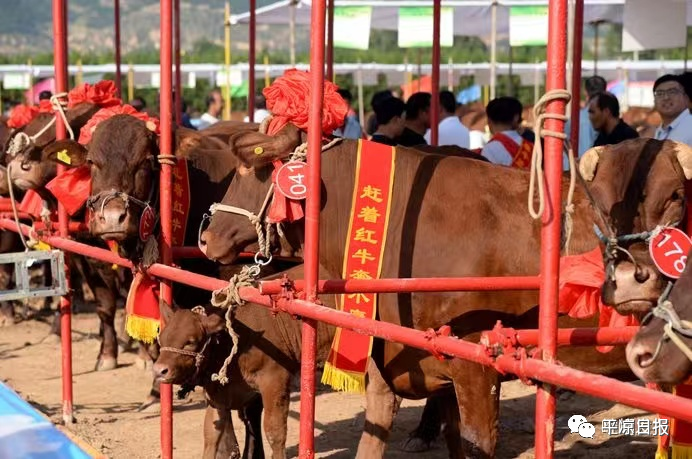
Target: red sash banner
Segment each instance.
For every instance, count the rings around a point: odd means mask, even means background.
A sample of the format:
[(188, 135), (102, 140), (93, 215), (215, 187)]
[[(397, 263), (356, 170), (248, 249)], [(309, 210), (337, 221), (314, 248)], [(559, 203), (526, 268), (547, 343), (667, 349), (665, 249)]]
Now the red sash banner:
[(533, 152), (533, 148), (534, 144), (523, 138), (520, 146), (508, 136), (502, 133), (496, 133), (489, 141), (497, 141), (501, 143), (510, 155), (512, 158), (512, 167), (522, 168), (529, 168)]
[[(131, 286), (126, 305), (127, 316), (126, 321), (126, 331), (130, 337), (146, 343), (151, 343), (157, 338), (160, 328), (159, 282), (143, 273), (137, 273)], [(179, 159), (172, 172), (172, 246), (184, 246), (185, 234), (188, 221), (191, 198), (190, 197), (190, 190), (188, 164), (187, 160)]]
[[(353, 191), (352, 206), (347, 237), (342, 275), (344, 279), (376, 279), (380, 276), (388, 227), (392, 196), (396, 151), (394, 147), (365, 140), (358, 140), (358, 146), (355, 187)], [(321, 382), (330, 386), (336, 390), (355, 393), (365, 393), (365, 376), (374, 338), (347, 329), (337, 328), (328, 358), (326, 362)], [(340, 310), (361, 317), (376, 319), (378, 294), (367, 293), (341, 294)]]

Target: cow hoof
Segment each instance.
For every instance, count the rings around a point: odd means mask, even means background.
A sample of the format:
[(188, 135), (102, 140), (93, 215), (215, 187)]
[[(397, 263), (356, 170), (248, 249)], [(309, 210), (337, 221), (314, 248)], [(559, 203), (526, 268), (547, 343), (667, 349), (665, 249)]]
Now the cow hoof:
[(60, 336), (53, 333), (49, 333), (41, 342), (45, 344), (58, 344), (62, 341)]
[(159, 398), (150, 395), (136, 410), (138, 412), (153, 412), (157, 410), (157, 406), (159, 403)]
[(154, 362), (150, 359), (144, 359), (140, 357), (136, 357), (135, 360), (135, 364), (134, 362), (135, 367), (141, 370), (151, 370), (153, 367)]
[(427, 451), (431, 449), (431, 442), (425, 440), (419, 437), (411, 436), (406, 439), (399, 444), (399, 449), (404, 452), (413, 453), (423, 452)]
[(108, 371), (117, 368), (117, 359), (110, 357), (104, 357), (98, 359), (95, 369), (97, 371)]

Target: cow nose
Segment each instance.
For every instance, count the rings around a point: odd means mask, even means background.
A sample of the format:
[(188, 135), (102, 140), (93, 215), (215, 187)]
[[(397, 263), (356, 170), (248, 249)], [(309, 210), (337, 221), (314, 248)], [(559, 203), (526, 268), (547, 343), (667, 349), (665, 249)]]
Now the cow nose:
[(655, 362), (655, 357), (654, 353), (647, 344), (637, 343), (629, 349), (632, 362), (640, 368), (644, 369), (651, 366)]
[(126, 219), (127, 215), (126, 209), (122, 208), (109, 208), (105, 209), (100, 213), (99, 218), (107, 227), (118, 227), (122, 226)]
[(199, 238), (198, 243), (199, 248), (204, 255), (206, 256), (207, 255), (207, 251), (208, 243), (207, 245), (209, 235), (208, 231), (204, 231), (200, 234)]
[(635, 269), (635, 275), (634, 273), (635, 280), (639, 283), (643, 284), (651, 278), (651, 272), (650, 268), (644, 266), (638, 265), (637, 265)]
[(159, 363), (158, 362), (153, 365), (153, 370), (155, 377), (160, 378), (164, 378), (169, 374), (170, 370), (170, 369), (167, 364)]

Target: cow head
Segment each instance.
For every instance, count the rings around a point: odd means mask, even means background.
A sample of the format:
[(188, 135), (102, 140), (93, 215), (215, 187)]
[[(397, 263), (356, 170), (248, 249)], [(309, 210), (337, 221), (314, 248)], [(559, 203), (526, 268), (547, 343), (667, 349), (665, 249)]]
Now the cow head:
[[(690, 323), (692, 319), (692, 303), (688, 300), (692, 290), (692, 267), (688, 263), (680, 278), (676, 282), (667, 300), (658, 305), (642, 322), (641, 328), (626, 347), (626, 353), (628, 364), (637, 377), (646, 382), (676, 385), (682, 383), (692, 375), (692, 360), (682, 351), (686, 348), (688, 355), (692, 350), (692, 328)], [(672, 340), (670, 334), (674, 335)]]
[(689, 146), (676, 142), (640, 138), (605, 147), (596, 147), (587, 151), (580, 160), (579, 169), (593, 198), (596, 224), (605, 241), (610, 238), (605, 249), (606, 278), (602, 291), (603, 302), (615, 308), (621, 314), (645, 314), (653, 307), (668, 281), (657, 269), (649, 254), (647, 237), (660, 225), (682, 225), (685, 214), (685, 180), (692, 178), (692, 150)]
[[(257, 132), (241, 132), (229, 138), (229, 145), (239, 164), (237, 171), (223, 199), (222, 203), (256, 214), (260, 212), (266, 199), (271, 198), (270, 193), (272, 170), (272, 161), (288, 157), (301, 142), (301, 133), (295, 126), (288, 124), (273, 137)], [(237, 213), (217, 212), (212, 215), (210, 223), (206, 230), (201, 233), (199, 243), (201, 249), (209, 259), (225, 264), (233, 263), (242, 250), (257, 248), (258, 234), (255, 226), (247, 216)], [(261, 220), (265, 216), (259, 216)]]
[[(56, 166), (54, 162), (47, 160), (51, 153), (49, 147), (56, 139), (55, 122), (42, 133), (40, 132), (54, 120), (55, 115), (47, 113), (41, 113), (25, 126), (13, 131), (6, 145), (5, 150), (8, 154), (7, 163), (11, 180), (16, 187), (23, 190), (37, 190), (43, 188), (56, 174)], [(78, 135), (80, 130), (99, 108), (96, 104), (89, 103), (80, 103), (65, 111), (66, 118), (73, 132)], [(33, 142), (26, 143), (22, 142), (22, 148), (17, 151), (11, 151), (10, 146), (18, 136), (25, 136), (33, 137), (41, 133)]]
[[(158, 170), (157, 166), (158, 138), (152, 127), (143, 121), (127, 114), (118, 114), (104, 120), (97, 125), (87, 146), (71, 141), (56, 142), (50, 149), (49, 155), (51, 159), (68, 164), (73, 167), (89, 165), (92, 184), (91, 195), (87, 203), (91, 215), (90, 224), (91, 233), (104, 239), (121, 241), (139, 236), (139, 218), (148, 204), (155, 206), (154, 199), (158, 194), (157, 184)], [(58, 151), (62, 154), (62, 158), (57, 155)]]
[(174, 310), (164, 305), (161, 310), (166, 325), (158, 338), (160, 345), (160, 354), (153, 367), (155, 377), (165, 383), (176, 384), (193, 383), (208, 362), (213, 339), (219, 337), (216, 335), (225, 330), (225, 320), (221, 312), (200, 306), (195, 307), (191, 310), (183, 309)]

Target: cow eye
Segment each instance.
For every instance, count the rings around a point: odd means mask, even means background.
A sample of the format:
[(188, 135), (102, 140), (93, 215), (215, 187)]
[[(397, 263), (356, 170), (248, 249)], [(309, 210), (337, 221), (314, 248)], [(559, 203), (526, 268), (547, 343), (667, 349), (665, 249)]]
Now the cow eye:
[(676, 201), (682, 199), (682, 198), (679, 192), (677, 191), (676, 191), (672, 193), (671, 200)]

